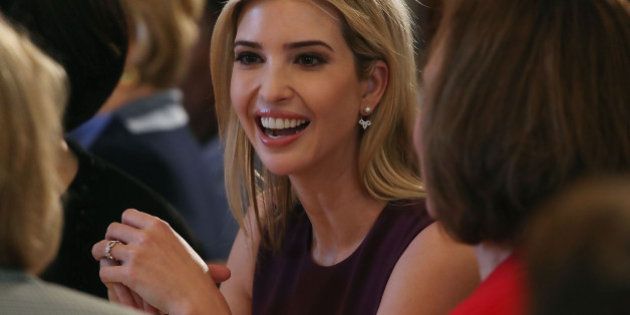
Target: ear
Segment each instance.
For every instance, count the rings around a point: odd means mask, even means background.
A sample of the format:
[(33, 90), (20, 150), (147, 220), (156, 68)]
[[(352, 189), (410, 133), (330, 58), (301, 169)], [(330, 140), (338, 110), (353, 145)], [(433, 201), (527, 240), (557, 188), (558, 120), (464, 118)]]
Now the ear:
[(386, 63), (381, 60), (376, 60), (371, 66), (369, 76), (362, 81), (363, 93), (360, 111), (362, 113), (368, 106), (371, 110), (372, 113), (379, 104), (388, 84), (389, 73), (389, 69)]

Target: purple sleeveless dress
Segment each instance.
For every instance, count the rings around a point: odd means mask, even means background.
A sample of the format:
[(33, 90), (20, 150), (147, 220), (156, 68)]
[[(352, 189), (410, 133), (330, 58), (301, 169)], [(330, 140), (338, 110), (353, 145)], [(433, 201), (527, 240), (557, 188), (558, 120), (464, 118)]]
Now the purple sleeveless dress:
[(314, 262), (311, 255), (312, 233), (311, 224), (300, 205), (288, 226), (282, 248), (276, 254), (262, 247), (259, 251), (253, 286), (253, 314), (298, 314), (302, 315), (315, 314), (376, 314), (387, 282), (395, 265), (412, 240), (427, 226), (433, 222), (427, 213), (424, 200), (390, 202), (381, 213), (368, 234), (356, 251), (344, 260), (332, 266), (320, 266)]

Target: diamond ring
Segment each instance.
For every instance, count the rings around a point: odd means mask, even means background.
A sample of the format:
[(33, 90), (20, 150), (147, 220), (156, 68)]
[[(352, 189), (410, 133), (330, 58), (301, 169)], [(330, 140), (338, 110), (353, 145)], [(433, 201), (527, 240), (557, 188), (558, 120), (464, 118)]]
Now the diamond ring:
[(114, 246), (118, 245), (116, 244), (121, 244), (121, 242), (117, 240), (109, 240), (105, 248), (104, 253), (105, 258), (109, 259), (110, 260), (116, 260), (112, 255), (111, 253)]

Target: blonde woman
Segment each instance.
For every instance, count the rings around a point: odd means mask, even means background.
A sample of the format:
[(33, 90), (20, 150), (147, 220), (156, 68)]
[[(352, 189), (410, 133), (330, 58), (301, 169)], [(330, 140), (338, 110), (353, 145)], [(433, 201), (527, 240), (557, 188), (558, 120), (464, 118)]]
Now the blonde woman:
[(232, 208), (243, 224), (228, 261), (233, 277), (222, 285), (220, 295), (181, 247), (168, 227), (161, 221), (137, 211), (128, 211), (123, 215), (122, 224), (115, 223), (110, 226), (105, 240), (95, 245), (93, 255), (101, 260), (106, 249), (122, 265), (100, 269), (102, 281), (123, 283), (159, 309), (170, 314), (413, 314), (443, 314), (469, 293), (477, 282), (475, 258), (469, 248), (454, 244), (428, 216), (410, 139), (416, 108), (415, 68), (409, 13), (403, 1), (381, 0), (293, 1), (260, 0), (228, 2), (215, 26), (211, 62), (219, 121), (226, 148), (226, 183)]
[(18, 34), (0, 17), (0, 92), (0, 124), (3, 128), (0, 138), (0, 308), (4, 314), (132, 314), (133, 312), (58, 286), (42, 282), (35, 277), (53, 260), (60, 242), (62, 219), (60, 196), (64, 188), (57, 169), (62, 152), (60, 144), (62, 140), (60, 121), (65, 95), (65, 75), (61, 67), (44, 55), (23, 36)]

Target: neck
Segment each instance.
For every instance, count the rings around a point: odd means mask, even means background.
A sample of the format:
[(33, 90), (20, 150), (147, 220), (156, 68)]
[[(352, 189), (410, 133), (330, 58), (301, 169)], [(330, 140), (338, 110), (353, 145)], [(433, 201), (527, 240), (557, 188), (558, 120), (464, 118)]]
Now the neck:
[(488, 242), (484, 242), (475, 246), (475, 253), (477, 258), (479, 269), (480, 277), (482, 281), (486, 279), (496, 268), (500, 264), (512, 253), (512, 249), (510, 247), (498, 245), (498, 244)]
[(156, 92), (158, 90), (152, 86), (146, 85), (138, 85), (126, 83), (121, 81), (114, 90), (103, 106), (99, 109), (99, 113), (107, 113), (115, 110), (130, 102), (131, 102), (140, 98), (146, 97)]
[[(312, 255), (314, 260), (321, 265), (333, 265), (343, 260), (352, 254), (361, 243), (366, 236), (385, 205), (384, 201), (374, 199), (362, 188), (356, 168), (357, 163), (349, 163), (350, 167), (336, 167), (332, 172), (325, 172), (325, 177), (321, 176), (322, 172), (308, 176), (303, 174), (290, 176), (291, 182), (312, 225), (313, 233)], [(343, 166), (346, 163), (338, 163)]]

